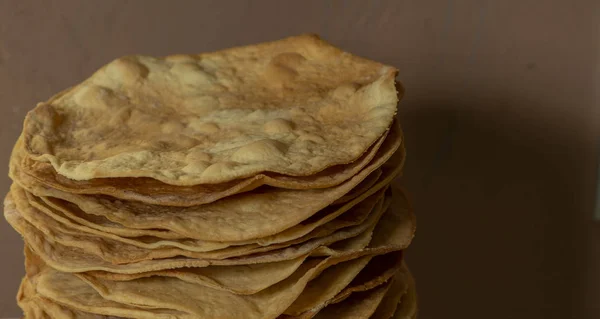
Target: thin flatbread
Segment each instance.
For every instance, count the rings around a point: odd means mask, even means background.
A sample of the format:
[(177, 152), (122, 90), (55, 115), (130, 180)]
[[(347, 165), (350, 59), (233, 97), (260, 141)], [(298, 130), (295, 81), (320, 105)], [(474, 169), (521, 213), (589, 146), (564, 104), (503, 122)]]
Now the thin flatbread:
[[(307, 291), (306, 275), (310, 272), (309, 285), (322, 276), (343, 277), (347, 275), (346, 268), (363, 265), (364, 257), (347, 261), (339, 260), (334, 256), (317, 263), (317, 260), (311, 260), (301, 266), (299, 270), (287, 279), (257, 294), (242, 296), (226, 293), (201, 286), (190, 284), (176, 279), (160, 277), (145, 278), (127, 282), (116, 282), (97, 278), (84, 273), (78, 276), (93, 287), (104, 298), (132, 306), (148, 308), (163, 308), (186, 312), (201, 318), (235, 318), (236, 315), (245, 314), (244, 318), (272, 318), (281, 314), (283, 305), (296, 298), (300, 298), (312, 290)], [(399, 268), (400, 263), (398, 257), (385, 255), (377, 257), (379, 262), (383, 261), (382, 257), (388, 257), (384, 264), (394, 271), (390, 277), (388, 269), (379, 266), (381, 273), (374, 273), (370, 272), (362, 277), (369, 277), (371, 285), (361, 284), (367, 290), (380, 285), (384, 282), (388, 281)], [(223, 308), (233, 308), (245, 304), (249, 304), (248, 308), (232, 310)], [(305, 285), (298, 295), (297, 285)], [(248, 313), (253, 310), (260, 312), (254, 316)]]
[(266, 253), (287, 247), (293, 244), (300, 244), (314, 239), (318, 242), (325, 242), (344, 239), (364, 231), (371, 225), (375, 224), (383, 212), (381, 205), (377, 206), (380, 196), (375, 197), (363, 208), (367, 212), (375, 208), (379, 210), (367, 215), (366, 223), (357, 225), (349, 232), (344, 229), (336, 230), (337, 226), (332, 229), (328, 229), (331, 223), (320, 226), (313, 231), (291, 242), (284, 243), (267, 246), (254, 245), (234, 246), (212, 251), (191, 251), (175, 247), (161, 247), (153, 249), (147, 249), (106, 238), (100, 237), (73, 229), (61, 224), (45, 214), (37, 212), (27, 201), (20, 200), (18, 189), (14, 189), (15, 193), (14, 197), (19, 215), (43, 234), (45, 238), (66, 246), (78, 248), (95, 255), (108, 262), (115, 264), (123, 264), (182, 256), (199, 259), (209, 259), (214, 260), (245, 256), (251, 254)]
[[(129, 318), (137, 318), (146, 319), (159, 318), (159, 319), (194, 318), (181, 312), (168, 309), (151, 309), (129, 306), (125, 305), (105, 299), (84, 282), (80, 280), (73, 274), (63, 273), (57, 271), (47, 266), (39, 275), (36, 291), (43, 297), (78, 311), (109, 316), (115, 316)], [(119, 312), (113, 311), (113, 307), (119, 309)]]
[(75, 275), (56, 271), (48, 267), (41, 272), (37, 290), (43, 296), (82, 311), (110, 315), (130, 317), (132, 308), (137, 312), (135, 316), (146, 318), (158, 311), (175, 311), (182, 314), (181, 318), (195, 318), (199, 317), (216, 318), (276, 318), (300, 295), (308, 282), (328, 267), (357, 257), (355, 254), (328, 257), (324, 259), (315, 259), (303, 264), (301, 268), (287, 279), (256, 294), (242, 296), (187, 283), (174, 278), (154, 277), (125, 282), (112, 282), (98, 279), (86, 274)]
[(398, 307), (400, 300), (406, 295), (408, 288), (408, 277), (409, 275), (407, 269), (403, 266), (402, 273), (396, 274), (393, 281), (392, 285), (385, 296), (373, 315), (369, 319), (388, 319), (392, 318)]
[(328, 189), (304, 190), (269, 189), (261, 192), (256, 191), (235, 195), (210, 204), (188, 207), (169, 207), (152, 205), (131, 201), (122, 201), (106, 196), (76, 195), (41, 186), (25, 178), (19, 179), (18, 169), (13, 169), (13, 177), (22, 186), (37, 196), (55, 197), (74, 204), (86, 213), (100, 215), (129, 228), (140, 229), (167, 229), (190, 238), (208, 241), (225, 242), (242, 242), (274, 235), (294, 226), (330, 205), (337, 199), (346, 194), (374, 171), (381, 167), (383, 171), (382, 178), (370, 189), (356, 198), (340, 206), (339, 211), (343, 212), (388, 184), (401, 172), (404, 156), (393, 155), (400, 146), (400, 139), (393, 138), (394, 134), (390, 132), (374, 161), (364, 168), (361, 172), (342, 184)]
[[(285, 313), (289, 318), (306, 319), (313, 318), (324, 309), (334, 304), (341, 303), (348, 298), (355, 294), (373, 289), (382, 285), (394, 278), (402, 280), (405, 275), (402, 265), (403, 252), (399, 251), (386, 254), (372, 256), (367, 265), (344, 286), (334, 294), (324, 294), (315, 289), (304, 293), (304, 301), (302, 296), (295, 301), (296, 305), (303, 305), (300, 307), (291, 307), (287, 309)], [(338, 286), (334, 278), (331, 285)], [(318, 282), (314, 282), (316, 288)], [(316, 294), (312, 297), (310, 293)], [(325, 283), (328, 279), (323, 279)]]
[(5, 198), (4, 215), (8, 222), (20, 233), (25, 237), (30, 248), (37, 254), (49, 265), (56, 269), (66, 272), (105, 271), (117, 273), (129, 274), (187, 267), (204, 267), (212, 265), (242, 265), (281, 261), (293, 259), (311, 253), (315, 255), (372, 254), (381, 254), (406, 248), (410, 243), (414, 235), (415, 222), (412, 212), (408, 207), (405, 197), (399, 198), (403, 194), (398, 192), (396, 206), (389, 209), (376, 224), (375, 229), (367, 229), (361, 233), (348, 237), (350, 242), (354, 240), (353, 237), (364, 235), (361, 241), (371, 238), (368, 247), (357, 249), (350, 244), (347, 251), (340, 251), (325, 247), (329, 245), (334, 246), (338, 244), (344, 248), (343, 241), (335, 240), (331, 242), (310, 241), (296, 247), (292, 246), (279, 251), (223, 260), (202, 260), (187, 258), (177, 258), (156, 260), (120, 265), (115, 265), (105, 261), (78, 248), (63, 246), (47, 238), (21, 218), (20, 218), (10, 197)]
[(293, 176), (309, 176), (334, 165), (351, 163), (360, 157), (389, 127), (397, 110), (398, 94), (395, 85), (396, 68), (348, 54), (313, 35), (303, 35), (272, 42), (195, 55), (158, 58), (143, 56), (131, 56), (118, 59), (103, 67), (82, 83), (45, 103), (40, 103), (26, 117), (23, 130), (24, 148), (33, 160), (50, 163), (59, 174), (75, 180), (86, 180), (105, 177), (151, 177), (168, 184), (179, 185), (216, 184), (255, 175), (262, 172), (271, 172)]
[(418, 300), (415, 282), (414, 278), (406, 266), (408, 288), (406, 292), (402, 297), (398, 306), (392, 318), (395, 319), (416, 319), (418, 315)]
[(372, 173), (364, 180), (347, 194), (341, 197), (332, 203), (332, 205), (336, 205), (343, 204), (354, 199), (362, 194), (374, 186), (376, 182), (381, 178), (382, 172), (380, 168)]
[(88, 228), (126, 238), (145, 237), (179, 241), (186, 238), (185, 236), (166, 229), (136, 229), (128, 228), (118, 223), (111, 221), (104, 216), (88, 214), (73, 206), (74, 209), (60, 209), (70, 204), (57, 205), (53, 202), (60, 200), (54, 198), (38, 197), (28, 192), (28, 194), (34, 196), (42, 202), (36, 201), (46, 207), (47, 211), (55, 217), (58, 216), (63, 217), (75, 223)]
[[(349, 164), (333, 166), (313, 175), (295, 177), (276, 174), (263, 173), (245, 179), (216, 184), (205, 184), (189, 186), (176, 186), (163, 183), (155, 179), (142, 177), (134, 178), (101, 178), (84, 181), (76, 181), (60, 175), (56, 172), (50, 163), (38, 162), (31, 160), (24, 154), (19, 154), (19, 162), (11, 165), (20, 165), (29, 178), (33, 178), (42, 184), (68, 193), (98, 195), (107, 195), (126, 200), (135, 200), (151, 204), (173, 206), (189, 206), (205, 204), (236, 194), (250, 191), (263, 185), (281, 188), (296, 189), (305, 189), (326, 188), (336, 186), (355, 175), (367, 165), (372, 160), (389, 133), (387, 132), (358, 160)], [(22, 138), (19, 138), (13, 151), (14, 156), (20, 152), (22, 147)], [(396, 120), (390, 130), (400, 131), (398, 122)]]
[[(67, 308), (48, 299), (39, 296), (32, 285), (27, 278), (24, 278), (21, 283), (17, 298), (18, 305), (23, 311), (25, 318), (30, 319), (110, 319), (106, 316), (93, 314)], [(117, 317), (111, 317), (113, 319), (118, 319)]]
[[(402, 257), (401, 252), (396, 252), (375, 256), (367, 256), (355, 261), (342, 263), (328, 269), (317, 278), (309, 282), (303, 293), (299, 297), (284, 313), (293, 316), (298, 316), (306, 312), (310, 312), (317, 309), (321, 309), (330, 304), (357, 291), (367, 290), (379, 285), (393, 276), (399, 270)], [(362, 279), (357, 281), (357, 277)]]
[(142, 249), (159, 251), (171, 248), (185, 249), (189, 248), (194, 251), (207, 252), (221, 250), (231, 246), (225, 243), (211, 242), (205, 242), (185, 239), (177, 240), (173, 239), (169, 240), (152, 237), (124, 238), (113, 234), (103, 232), (71, 223), (67, 220), (55, 214), (56, 212), (47, 207), (37, 198), (15, 184), (11, 185), (10, 193), (17, 206), (19, 213), (30, 223), (43, 232), (48, 236), (61, 237), (65, 239), (70, 238), (75, 241), (82, 242), (87, 239), (92, 240), (98, 243), (105, 243), (117, 248), (113, 243), (120, 242), (127, 246), (134, 246)]
[[(155, 271), (133, 274), (123, 274), (101, 271), (93, 271), (87, 272), (93, 276), (102, 279), (117, 281), (124, 281), (153, 276), (158, 276), (173, 277), (191, 283), (198, 284), (217, 289), (233, 292), (237, 294), (253, 294), (266, 288), (281, 280), (277, 275), (283, 273), (290, 274), (297, 270), (300, 264), (304, 261), (307, 256), (294, 259), (275, 262), (235, 266), (224, 266), (192, 267)], [(359, 251), (367, 247), (372, 237), (373, 228), (355, 237), (338, 242), (317, 257), (324, 257), (347, 252)], [(276, 272), (270, 273), (270, 269), (276, 269)], [(270, 274), (266, 278), (261, 274)], [(292, 268), (288, 265), (292, 263)]]
[(318, 319), (336, 319), (340, 318), (363, 319), (367, 319), (371, 317), (384, 298), (391, 286), (391, 282), (386, 282), (385, 284), (381, 285), (374, 289), (361, 292), (354, 294), (342, 302), (337, 304), (329, 305), (317, 313), (313, 318)]
[(22, 280), (17, 297), (17, 303), (23, 311), (26, 319), (92, 319), (120, 319), (116, 317), (109, 317), (78, 311), (61, 305), (39, 295), (35, 289), (39, 275), (47, 265), (26, 246), (24, 248), (26, 276)]
[[(129, 280), (156, 275), (176, 277), (192, 282), (199, 283), (217, 289), (221, 289), (234, 292), (240, 294), (248, 294), (255, 293), (272, 285), (288, 277), (303, 262), (303, 258), (290, 259), (291, 260), (274, 263), (265, 263), (253, 265), (227, 266), (214, 266), (202, 268), (191, 268), (172, 270), (168, 270), (161, 272), (155, 272), (127, 275), (112, 274), (108, 275), (112, 280)], [(44, 224), (44, 219), (35, 218)], [(55, 227), (52, 231), (56, 232)]]
[[(160, 272), (150, 272), (131, 275), (133, 278), (122, 278), (127, 275), (94, 271), (88, 273), (95, 277), (108, 280), (130, 280), (140, 278), (155, 276), (168, 276), (176, 278), (192, 283), (206, 286), (210, 288), (227, 291), (237, 294), (252, 294), (267, 288), (287, 278), (294, 273), (307, 258), (306, 255), (298, 258), (276, 262), (247, 265), (219, 266), (173, 269), (165, 270)], [(25, 263), (27, 276), (31, 278), (38, 274), (46, 264), (41, 258), (25, 246)], [(362, 245), (356, 248), (361, 248)]]
[[(137, 229), (127, 228), (120, 224), (111, 221), (102, 216), (97, 215), (73, 212), (65, 211), (64, 214), (71, 219), (83, 225), (102, 231), (113, 233), (120, 236), (129, 237), (152, 236), (167, 239), (177, 239), (186, 238), (182, 235), (171, 231), (159, 229)], [(34, 189), (43, 185), (24, 172), (20, 163), (22, 162), (22, 155), (19, 149), (20, 140), (18, 140), (12, 151), (9, 163), (9, 176), (16, 184), (29, 190)]]
[[(26, 192), (29, 204), (39, 211), (49, 216), (62, 225), (58, 227), (71, 229), (70, 233), (77, 235), (76, 231), (81, 232), (85, 235), (94, 235), (147, 249), (154, 249), (164, 247), (173, 247), (196, 252), (205, 252), (219, 250), (225, 254), (229, 246), (232, 252), (256, 251), (257, 248), (264, 250), (261, 246), (271, 245), (273, 249), (281, 248), (281, 245), (292, 244), (312, 238), (325, 236), (341, 228), (357, 225), (363, 222), (371, 211), (375, 208), (385, 189), (381, 189), (347, 210), (334, 208), (325, 210), (314, 215), (303, 223), (276, 235), (243, 242), (228, 243), (205, 241), (187, 238), (183, 239), (165, 239), (148, 236), (135, 238), (123, 237), (72, 222), (66, 217), (78, 213), (78, 208), (68, 205), (73, 209), (55, 209), (60, 207), (53, 204), (56, 200), (46, 200), (38, 198), (30, 193)], [(15, 198), (24, 191), (19, 187), (13, 184), (12, 188)], [(26, 210), (22, 209), (20, 213), (25, 214)]]
[(359, 258), (332, 266), (325, 270), (317, 277), (309, 282), (300, 296), (288, 307), (284, 313), (290, 315), (298, 315), (307, 311), (332, 298), (348, 285), (359, 272), (362, 271), (373, 257), (372, 255)]

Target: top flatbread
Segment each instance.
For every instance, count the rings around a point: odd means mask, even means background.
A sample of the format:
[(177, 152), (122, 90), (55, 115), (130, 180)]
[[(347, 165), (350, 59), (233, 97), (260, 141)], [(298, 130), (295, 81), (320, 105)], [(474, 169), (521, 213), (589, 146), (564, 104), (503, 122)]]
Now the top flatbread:
[(221, 183), (263, 172), (270, 172), (293, 176), (308, 176), (334, 165), (350, 163), (358, 158), (385, 132), (392, 122), (398, 100), (394, 79), (397, 72), (395, 68), (349, 54), (312, 35), (302, 35), (273, 42), (196, 55), (180, 55), (161, 58), (134, 56), (117, 59), (99, 70), (81, 84), (39, 105), (27, 115), (24, 126), (24, 149), (33, 160), (50, 163), (59, 174), (75, 180), (85, 180), (104, 177), (151, 177), (171, 185), (191, 185)]

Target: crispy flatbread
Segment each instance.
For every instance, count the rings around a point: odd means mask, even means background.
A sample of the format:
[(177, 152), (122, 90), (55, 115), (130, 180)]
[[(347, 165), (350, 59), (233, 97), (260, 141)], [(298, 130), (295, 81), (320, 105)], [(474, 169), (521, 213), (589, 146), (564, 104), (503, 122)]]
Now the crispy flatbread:
[(378, 307), (375, 312), (370, 318), (373, 319), (391, 319), (395, 312), (402, 297), (406, 295), (408, 288), (408, 283), (410, 275), (404, 265), (401, 272), (396, 274), (393, 281), (391, 286), (384, 298)]
[[(227, 243), (188, 239), (173, 239), (169, 240), (150, 236), (132, 238), (119, 236), (115, 234), (104, 232), (94, 228), (72, 222), (67, 216), (78, 214), (89, 215), (79, 211), (75, 206), (70, 210), (58, 210), (51, 200), (45, 201), (25, 191), (13, 184), (13, 197), (18, 198), (21, 193), (26, 193), (29, 204), (35, 209), (21, 210), (21, 214), (26, 214), (27, 211), (34, 214), (42, 212), (55, 220), (47, 222), (47, 224), (59, 223), (58, 228), (75, 235), (82, 233), (86, 235), (94, 235), (111, 240), (115, 240), (142, 248), (153, 249), (164, 247), (175, 247), (189, 251), (204, 252), (219, 250), (223, 253), (227, 253), (226, 247), (231, 247), (230, 251), (243, 253), (255, 249), (266, 249), (261, 246), (271, 245), (276, 249), (286, 244), (290, 244), (311, 238), (325, 236), (341, 228), (357, 225), (363, 222), (373, 209), (379, 209), (378, 203), (386, 189), (381, 189), (346, 211), (339, 209), (331, 209), (318, 213), (303, 223), (281, 233), (265, 238), (261, 238), (244, 242)], [(385, 200), (390, 200), (388, 195)]]
[(345, 53), (313, 35), (302, 35), (277, 41), (203, 54), (160, 58), (133, 56), (117, 59), (99, 70), (84, 82), (38, 106), (26, 116), (24, 127), (24, 150), (36, 161), (50, 162), (59, 174), (75, 180), (86, 180), (105, 177), (151, 177), (172, 185), (189, 185), (221, 183), (267, 171), (292, 176), (309, 176), (334, 165), (350, 163), (357, 159), (385, 132), (392, 122), (398, 100), (394, 79), (397, 72), (395, 68)]
[(146, 239), (155, 238), (158, 242), (162, 239), (181, 243), (191, 239), (185, 237), (185, 236), (169, 230), (157, 228), (151, 229), (136, 229), (128, 228), (118, 223), (111, 221), (105, 217), (100, 215), (87, 214), (74, 205), (69, 205), (74, 209), (62, 209), (69, 203), (63, 203), (63, 205), (54, 204), (59, 200), (55, 198), (42, 197), (38, 197), (27, 191), (28, 197), (31, 197), (31, 203), (39, 209), (45, 212), (55, 219), (69, 220), (71, 224), (77, 224), (87, 228), (125, 238), (139, 238)]
[[(191, 268), (171, 269), (158, 272), (143, 273), (130, 275), (130, 278), (122, 278), (127, 275), (95, 271), (87, 273), (100, 279), (121, 281), (154, 276), (167, 276), (177, 278), (191, 283), (205, 286), (211, 288), (231, 292), (237, 294), (252, 294), (267, 288), (283, 280), (293, 274), (300, 266), (305, 261), (307, 256), (303, 256), (299, 258), (277, 262), (248, 265), (220, 266), (212, 266), (196, 268)], [(27, 276), (31, 278), (38, 274), (46, 264), (39, 256), (34, 253), (26, 246), (25, 249), (25, 261)]]
[[(285, 248), (280, 250), (221, 260), (213, 260), (178, 257), (167, 259), (150, 260), (127, 264), (117, 265), (105, 261), (78, 248), (65, 246), (53, 241), (28, 223), (18, 213), (10, 197), (6, 197), (4, 213), (7, 220), (26, 240), (31, 249), (37, 254), (49, 265), (58, 270), (68, 272), (82, 272), (95, 270), (126, 274), (138, 273), (188, 267), (204, 267), (212, 265), (245, 265), (280, 261), (298, 258), (307, 254), (322, 255), (355, 254), (381, 254), (406, 248), (410, 243), (414, 235), (415, 222), (414, 217), (405, 200), (396, 196), (397, 203), (382, 216), (380, 221), (370, 228), (362, 229), (362, 225), (341, 230), (327, 237), (314, 239), (302, 244)], [(359, 242), (371, 238), (369, 245), (365, 248), (356, 249), (354, 245), (347, 245), (340, 238), (349, 238), (351, 243), (358, 235), (363, 235)], [(336, 249), (327, 248), (337, 244), (341, 245)], [(337, 250), (345, 248), (349, 250)]]
[(363, 270), (374, 256), (365, 256), (360, 258), (335, 265), (325, 270), (316, 278), (310, 281), (300, 296), (286, 309), (285, 314), (296, 316), (314, 308), (332, 298), (349, 284), (353, 278), (357, 276), (359, 272)]
[[(152, 178), (100, 178), (83, 181), (76, 181), (60, 175), (56, 172), (50, 163), (33, 161), (22, 152), (22, 137), (17, 141), (13, 153), (19, 156), (18, 164), (27, 176), (46, 186), (74, 194), (98, 194), (107, 195), (126, 200), (135, 200), (151, 204), (174, 206), (190, 206), (204, 204), (239, 193), (250, 191), (263, 185), (281, 188), (298, 189), (305, 189), (326, 188), (336, 186), (354, 176), (372, 160), (389, 133), (386, 132), (360, 159), (349, 164), (333, 166), (313, 175), (307, 176), (292, 176), (264, 173), (243, 179), (217, 184), (204, 184), (188, 186), (179, 186), (166, 184)], [(392, 125), (391, 131), (399, 131), (399, 125), (397, 121)]]
[(38, 276), (46, 266), (45, 263), (26, 246), (24, 247), (26, 276), (22, 280), (17, 297), (17, 302), (19, 306), (24, 311), (25, 318), (30, 319), (110, 319), (120, 319), (117, 317), (110, 317), (83, 312), (69, 308), (54, 302), (37, 294), (36, 289)]
[(310, 282), (299, 297), (284, 313), (293, 316), (299, 316), (305, 313), (315, 313), (329, 304), (334, 303), (348, 296), (353, 292), (367, 290), (379, 285), (394, 276), (400, 268), (402, 257), (401, 252), (395, 252), (377, 256), (366, 256), (351, 262), (340, 263), (326, 270), (318, 277)]
[(416, 319), (418, 314), (418, 301), (415, 282), (414, 278), (408, 269), (405, 264), (407, 275), (407, 282), (408, 288), (406, 292), (402, 297), (398, 306), (392, 318), (395, 319)]
[[(331, 268), (347, 262), (348, 256), (338, 256), (324, 259), (312, 259), (306, 262), (290, 277), (275, 285), (255, 294), (242, 296), (188, 283), (174, 278), (156, 277), (145, 278), (124, 282), (118, 282), (100, 279), (84, 273), (77, 276), (89, 285), (87, 288), (82, 285), (71, 275), (51, 271), (41, 274), (39, 288), (43, 295), (81, 310), (97, 312), (88, 307), (94, 304), (83, 302), (79, 297), (60, 291), (66, 289), (90, 296), (90, 285), (102, 298), (123, 305), (114, 308), (109, 313), (106, 308), (101, 310), (103, 314), (117, 314), (125, 317), (127, 307), (135, 307), (151, 312), (157, 309), (168, 309), (187, 313), (182, 317), (194, 316), (198, 318), (277, 318), (291, 302), (303, 294), (305, 285), (318, 276), (323, 274), (324, 269), (344, 270), (340, 268)], [(383, 274), (376, 274), (370, 273), (373, 283), (368, 289), (377, 286), (390, 279), (380, 279)]]
[(402, 252), (395, 252), (393, 253), (375, 256), (370, 260), (368, 265), (355, 276), (350, 283), (345, 286), (333, 296), (330, 294), (327, 298), (318, 292), (316, 298), (313, 297), (309, 307), (299, 308), (295, 311), (290, 307), (286, 312), (286, 318), (305, 319), (313, 318), (325, 309), (330, 308), (336, 309), (338, 306), (330, 306), (340, 303), (344, 303), (345, 300), (361, 292), (374, 289), (388, 282), (392, 278), (399, 280), (406, 281), (404, 278), (406, 273), (402, 265)]
[[(87, 272), (93, 276), (102, 279), (118, 281), (124, 281), (153, 276), (159, 276), (174, 277), (187, 282), (241, 294), (252, 294), (262, 290), (286, 278), (300, 266), (307, 256), (305, 255), (291, 260), (247, 265), (195, 267), (162, 270), (133, 274), (123, 274), (101, 271), (93, 271)], [(335, 243), (329, 248), (318, 256), (322, 257), (362, 250), (368, 245), (372, 237), (372, 229), (355, 237)]]
[(375, 185), (379, 180), (382, 174), (381, 168), (373, 172), (364, 180), (347, 194), (341, 197), (332, 203), (332, 205), (336, 205), (343, 204), (354, 199), (367, 191)]
[(360, 218), (365, 220), (365, 224), (359, 224), (355, 226), (338, 230), (338, 226), (344, 226), (345, 222), (343, 218), (338, 224), (335, 220), (319, 227), (294, 241), (266, 246), (254, 245), (233, 246), (211, 251), (191, 251), (171, 246), (152, 249), (143, 248), (105, 237), (100, 237), (65, 226), (45, 214), (39, 212), (26, 201), (18, 197), (19, 193), (15, 188), (15, 195), (11, 194), (15, 201), (18, 213), (29, 224), (34, 227), (47, 239), (66, 246), (78, 248), (95, 255), (108, 262), (116, 264), (124, 264), (156, 259), (161, 259), (182, 256), (198, 259), (224, 259), (280, 250), (293, 245), (298, 245), (314, 239), (317, 243), (324, 243), (332, 240), (336, 241), (357, 235), (376, 223), (383, 212), (383, 205), (376, 205), (382, 201), (380, 196), (373, 198), (370, 203), (364, 202), (359, 205), (365, 210), (359, 212)]
[(39, 296), (32, 285), (27, 278), (24, 278), (20, 286), (17, 299), (19, 307), (23, 310), (24, 318), (31, 319), (112, 319), (117, 319), (117, 317), (110, 317), (88, 313), (72, 309), (69, 309), (46, 298)]
[(373, 315), (381, 302), (392, 285), (391, 282), (387, 282), (373, 289), (356, 293), (339, 303), (330, 305), (320, 311), (312, 318), (323, 319), (353, 318), (354, 319), (368, 319)]
[[(169, 309), (151, 309), (129, 306), (108, 300), (99, 295), (95, 290), (72, 274), (59, 272), (47, 266), (39, 275), (36, 287), (37, 293), (43, 297), (70, 308), (78, 311), (109, 316), (116, 316), (128, 318), (159, 318), (163, 319), (188, 318), (193, 318), (185, 313)], [(118, 312), (113, 310), (118, 308)]]
[[(107, 196), (80, 195), (68, 193), (45, 187), (19, 173), (18, 165), (11, 169), (13, 178), (22, 186), (37, 196), (59, 198), (65, 202), (55, 202), (56, 205), (72, 203), (76, 205), (85, 213), (99, 215), (129, 228), (138, 229), (167, 229), (190, 238), (208, 241), (225, 242), (243, 242), (253, 239), (261, 238), (277, 234), (300, 223), (316, 213), (326, 208), (336, 200), (349, 192), (370, 174), (379, 168), (383, 169), (382, 178), (366, 192), (339, 207), (336, 212), (341, 213), (390, 183), (401, 172), (404, 157), (394, 153), (400, 146), (400, 140), (392, 138), (394, 134), (390, 134), (390, 138), (386, 140), (375, 159), (358, 174), (340, 185), (327, 189), (305, 190), (270, 189), (239, 194), (209, 204), (186, 207), (170, 207), (151, 205), (133, 201), (123, 201)], [(64, 211), (76, 209), (73, 207), (62, 207)]]

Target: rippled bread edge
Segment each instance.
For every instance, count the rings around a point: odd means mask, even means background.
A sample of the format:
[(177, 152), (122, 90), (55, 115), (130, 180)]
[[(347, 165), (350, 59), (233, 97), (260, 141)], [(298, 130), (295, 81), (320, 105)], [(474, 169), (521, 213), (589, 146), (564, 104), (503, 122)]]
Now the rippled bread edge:
[(221, 183), (263, 172), (270, 172), (293, 176), (312, 175), (334, 165), (350, 163), (360, 157), (391, 125), (398, 100), (395, 83), (396, 69), (343, 51), (312, 35), (301, 35), (277, 41), (196, 55), (181, 55), (158, 58), (143, 56), (124, 57), (111, 62), (82, 83), (37, 106), (26, 118), (24, 126), (24, 149), (33, 160), (51, 163), (58, 173), (74, 180), (86, 180), (105, 177), (151, 177), (171, 185), (192, 185)]

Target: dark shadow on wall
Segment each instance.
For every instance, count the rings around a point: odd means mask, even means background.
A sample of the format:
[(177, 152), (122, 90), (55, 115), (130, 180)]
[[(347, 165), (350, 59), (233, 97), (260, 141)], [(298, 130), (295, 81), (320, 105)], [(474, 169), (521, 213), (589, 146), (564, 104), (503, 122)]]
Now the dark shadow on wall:
[(533, 122), (534, 116), (510, 115), (503, 106), (488, 107), (502, 102), (474, 98), (467, 103), (457, 100), (442, 100), (423, 103), (400, 113), (405, 133), (408, 157), (404, 175), (400, 182), (407, 189), (415, 208), (418, 224), (416, 238), (407, 255), (408, 262), (416, 277), (420, 299), (420, 318), (503, 318), (586, 318), (583, 312), (584, 277), (589, 263), (586, 259), (585, 221), (591, 205), (589, 166), (593, 162), (593, 154), (584, 154), (583, 142), (574, 140), (545, 121)]

